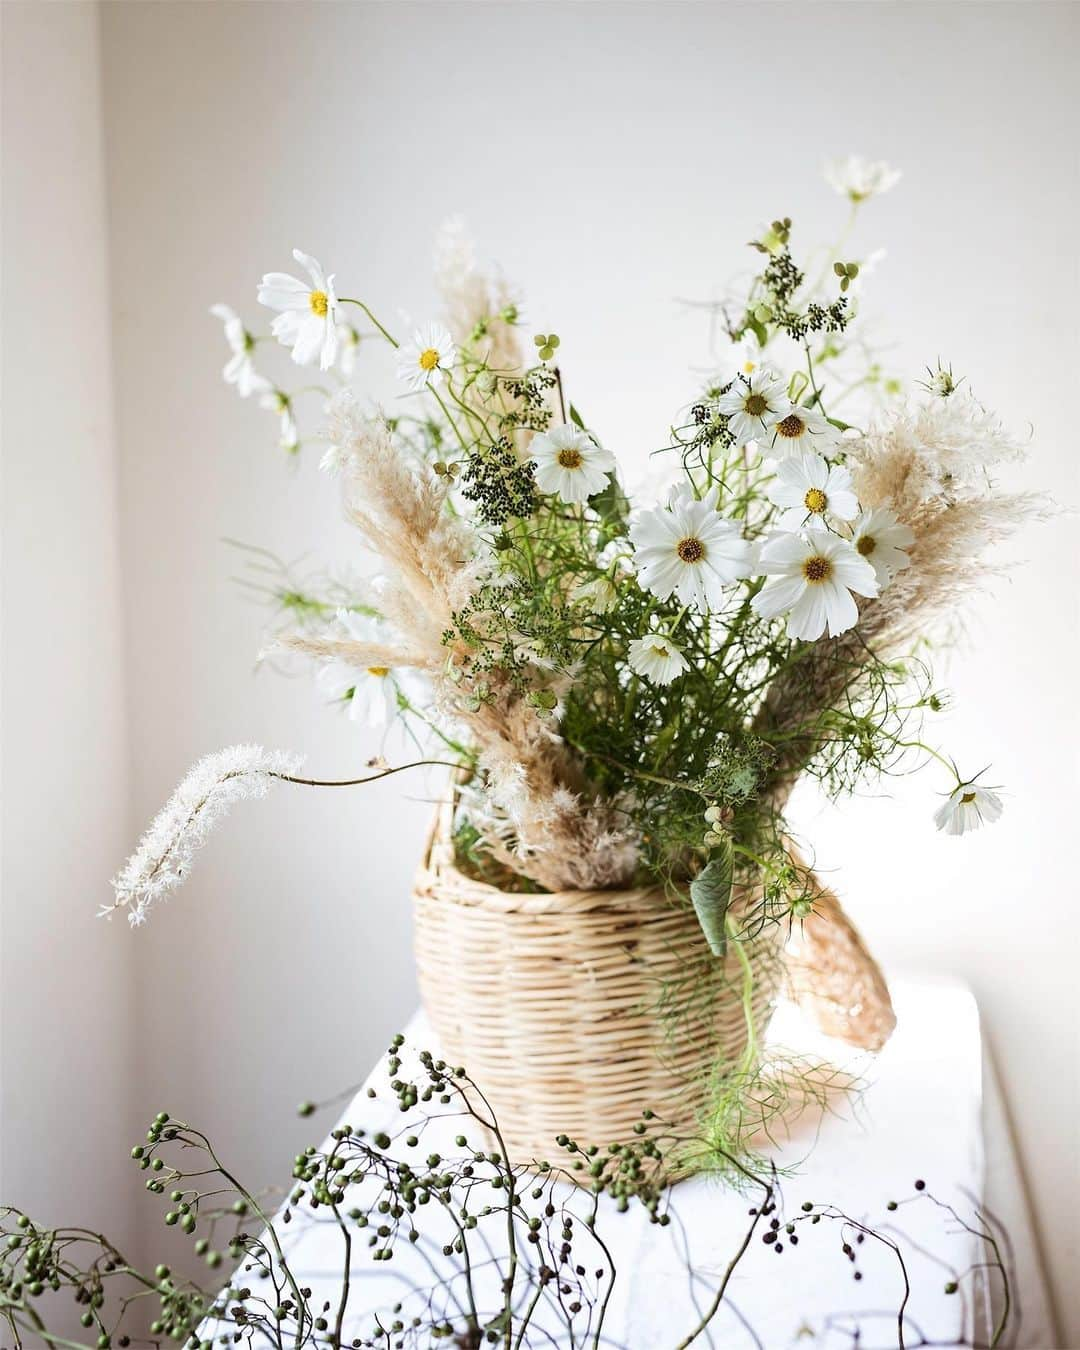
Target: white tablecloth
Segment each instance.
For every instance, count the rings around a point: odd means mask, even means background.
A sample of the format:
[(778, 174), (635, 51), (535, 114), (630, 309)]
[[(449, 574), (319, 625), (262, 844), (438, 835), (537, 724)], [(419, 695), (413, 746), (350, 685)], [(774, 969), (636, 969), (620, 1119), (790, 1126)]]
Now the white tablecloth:
[[(1009, 1231), (1015, 1259), (1012, 1294), (1021, 1311), (1001, 1345), (1051, 1350), (1057, 1345), (1019, 1173), (994, 1073), (987, 1070), (976, 1005), (968, 989), (954, 982), (893, 978), (898, 1028), (882, 1055), (871, 1059), (816, 1034), (795, 1007), (779, 1008), (769, 1040), (854, 1070), (867, 1083), (861, 1096), (770, 1150), (779, 1168), (795, 1167), (797, 1175), (783, 1182), (784, 1221), (796, 1217), (804, 1200), (830, 1204), (898, 1241), (912, 1286), (905, 1324), (908, 1343), (987, 1344), (1002, 1302), (995, 1272), (965, 1274), (988, 1258), (984, 1244), (953, 1219), (944, 1204), (977, 1229), (977, 1210), (985, 1203)], [(781, 1255), (754, 1237), (714, 1321), (696, 1344), (734, 1350), (744, 1347), (833, 1349), (898, 1345), (896, 1317), (904, 1286), (896, 1255), (872, 1239), (856, 1245), (854, 1231), (825, 1220), (819, 1226), (800, 1225), (797, 1251), (780, 1228), (785, 1250)], [(748, 1209), (755, 1199), (695, 1177), (673, 1188), (670, 1227), (652, 1226), (637, 1205), (621, 1215), (604, 1202), (598, 1223), (619, 1272), (605, 1322), (604, 1344), (656, 1350), (675, 1345), (694, 1325), (750, 1221)], [(368, 1334), (376, 1311), (393, 1305), (411, 1278), (431, 1280), (425, 1261), (446, 1265), (438, 1249), (424, 1253), (400, 1243), (394, 1262), (372, 1266), (360, 1242), (350, 1336)], [(299, 1232), (279, 1226), (300, 1279), (335, 1304), (340, 1286), (341, 1236), (336, 1226), (323, 1224)], [(397, 1136), (403, 1122), (380, 1065), (340, 1119)], [(440, 1122), (419, 1151), (453, 1156), (460, 1120)], [(406, 1030), (408, 1046), (438, 1051), (421, 1012)], [(554, 1331), (549, 1344), (569, 1344), (565, 1332)], [(857, 1254), (854, 1263), (841, 1250), (846, 1240)], [(949, 1296), (944, 1286), (955, 1277), (960, 1291)]]

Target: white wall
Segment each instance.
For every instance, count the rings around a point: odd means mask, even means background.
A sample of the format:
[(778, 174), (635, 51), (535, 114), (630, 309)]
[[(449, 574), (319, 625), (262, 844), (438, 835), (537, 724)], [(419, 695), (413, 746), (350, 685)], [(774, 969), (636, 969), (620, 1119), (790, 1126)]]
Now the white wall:
[[(353, 769), (375, 746), (321, 709), (307, 685), (251, 674), (261, 615), (227, 579), (240, 569), (221, 537), (344, 557), (350, 545), (310, 452), (294, 474), (273, 447), (266, 416), (219, 384), (220, 337), (204, 310), (216, 298), (251, 304), (259, 273), (286, 264), (294, 244), (315, 252), (380, 311), (428, 313), (430, 238), (443, 215), (461, 210), (524, 292), (535, 329), (558, 329), (574, 398), (627, 463), (640, 465), (692, 388), (706, 348), (703, 325), (672, 298), (710, 295), (745, 256), (750, 229), (782, 210), (810, 240), (831, 233), (839, 207), (818, 179), (822, 155), (859, 149), (903, 166), (903, 187), (868, 209), (856, 247), (889, 246), (874, 302), (898, 338), (897, 361), (913, 373), (941, 352), (1012, 422), (1037, 428), (1028, 480), (1076, 503), (1073, 396), (1077, 356), (1075, 107), (1070, 79), (1078, 19), (1075, 7), (1033, 4), (171, 4), (105, 6), (103, 33), (128, 680), (136, 816), (149, 816), (194, 755), (241, 737), (305, 749), (320, 773)], [(1080, 1344), (1080, 1307), (1070, 1275), (1078, 1254), (1075, 884), (1065, 850), (1075, 792), (1073, 688), (1077, 655), (1072, 522), (1028, 531), (1012, 551), (1032, 561), (980, 605), (948, 675), (959, 702), (948, 743), (966, 764), (990, 760), (1011, 794), (1007, 817), (995, 831), (958, 842), (935, 839), (928, 820), (932, 778), (898, 787), (895, 798), (823, 809), (805, 795), (800, 820), (879, 954), (971, 978), (1002, 1067), (1071, 1344)], [(166, 1106), (198, 1118), (257, 1180), (284, 1179), (292, 1149), (310, 1132), (287, 1115), (294, 1100), (352, 1082), (413, 1004), (406, 891), (428, 813), (396, 780), (352, 795), (284, 795), (239, 814), (208, 851), (190, 888), (138, 935), (139, 1112)], [(371, 388), (387, 388), (389, 362), (371, 357)]]
[(96, 909), (129, 832), (122, 671), (106, 247), (104, 158), (97, 12), (91, 4), (4, 4), (0, 9), (3, 55), (3, 284), (0, 722), (3, 750), (2, 838), (0, 856), (0, 1196), (46, 1222), (85, 1223), (128, 1241), (135, 1179), (128, 1152), (134, 1141), (129, 1092), (134, 1045), (129, 933), (96, 920)]

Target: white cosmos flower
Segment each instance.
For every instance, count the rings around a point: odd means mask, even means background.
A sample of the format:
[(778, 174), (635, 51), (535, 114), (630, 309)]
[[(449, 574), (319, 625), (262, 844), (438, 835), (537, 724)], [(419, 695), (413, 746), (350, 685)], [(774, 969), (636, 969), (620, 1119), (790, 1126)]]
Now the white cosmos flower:
[(836, 446), (840, 438), (839, 433), (818, 409), (799, 405), (791, 405), (774, 425), (771, 446), (773, 451), (779, 458), (798, 453), (814, 452), (824, 454)]
[(447, 372), (452, 368), (456, 355), (456, 349), (450, 332), (443, 326), (435, 322), (431, 322), (415, 332), (411, 343), (402, 348), (398, 368), (398, 376), (413, 392), (418, 391), (429, 385), (441, 386)]
[(777, 506), (788, 508), (778, 522), (778, 529), (791, 532), (803, 529), (825, 530), (834, 520), (850, 521), (858, 514), (859, 506), (849, 471), (841, 466), (830, 466), (822, 456), (812, 453), (804, 453), (780, 461), (776, 466), (776, 476), (767, 489), (769, 498)]
[(890, 190), (902, 177), (901, 171), (893, 168), (885, 161), (871, 161), (857, 155), (850, 155), (844, 158), (829, 160), (824, 167), (824, 177), (837, 193), (857, 203)]
[(689, 668), (689, 664), (682, 652), (669, 637), (658, 633), (653, 633), (644, 637), (631, 640), (628, 649), (628, 660), (631, 670), (638, 675), (656, 684), (667, 685)]
[(328, 370), (333, 366), (337, 353), (339, 308), (334, 287), (334, 275), (327, 276), (317, 260), (295, 248), (292, 255), (307, 271), (311, 282), (305, 282), (285, 273), (265, 274), (258, 290), (258, 302), (279, 312), (272, 323), (272, 332), (282, 344), (291, 347), (293, 360), (302, 365), (308, 365), (318, 359), (322, 370)]
[(911, 528), (901, 522), (889, 508), (880, 507), (860, 513), (852, 528), (852, 542), (856, 550), (872, 566), (880, 588), (884, 587), (895, 573), (910, 566), (910, 559), (906, 551), (914, 542), (915, 537)]
[(598, 615), (608, 613), (617, 606), (619, 593), (614, 581), (610, 575), (606, 573), (578, 584), (571, 592), (571, 598), (585, 605), (591, 613)]
[(734, 374), (749, 377), (762, 366), (765, 359), (764, 351), (757, 337), (752, 331), (748, 330), (734, 345), (733, 358)]
[(828, 629), (829, 636), (835, 637), (853, 627), (858, 618), (857, 604), (851, 592), (870, 598), (878, 593), (878, 585), (872, 568), (847, 541), (824, 531), (811, 531), (804, 533), (775, 535), (761, 548), (759, 566), (762, 573), (773, 578), (752, 600), (754, 612), (767, 619), (788, 613), (787, 635), (793, 639), (816, 640)]
[(299, 433), (290, 398), (283, 390), (272, 389), (260, 397), (260, 406), (279, 415), (279, 441), (282, 448), (290, 452), (296, 451), (300, 443)]
[(262, 392), (270, 387), (270, 382), (256, 371), (253, 360), (255, 339), (246, 329), (238, 314), (229, 306), (222, 304), (211, 305), (210, 313), (223, 322), (226, 340), (233, 354), (223, 369), (223, 377), (227, 384), (235, 385), (240, 396), (244, 398), (255, 392)]
[(978, 828), (985, 823), (992, 823), (999, 819), (1003, 811), (1003, 803), (995, 791), (971, 781), (958, 784), (935, 813), (934, 818), (937, 829), (951, 835), (959, 835)]
[[(332, 700), (346, 702), (348, 719), (373, 727), (388, 725), (398, 716), (398, 675), (388, 667), (359, 668), (338, 660), (330, 660), (321, 667), (316, 678), (318, 688)], [(342, 634), (358, 642), (370, 644), (382, 641), (384, 635), (377, 620), (345, 609), (338, 609), (335, 622)]]
[(696, 500), (689, 485), (683, 482), (672, 491), (668, 505), (641, 512), (630, 528), (631, 536), (639, 578), (644, 586), (663, 600), (675, 593), (684, 605), (696, 604), (702, 611), (722, 606), (724, 588), (751, 574), (751, 546), (742, 536), (739, 524), (720, 515), (717, 509), (719, 489), (714, 485), (702, 500)]
[(762, 440), (787, 409), (788, 404), (783, 385), (773, 373), (766, 369), (758, 367), (751, 374), (738, 376), (729, 391), (717, 400), (717, 410), (729, 416), (729, 425), (737, 445), (741, 446), (752, 440)]
[(615, 466), (615, 455), (599, 446), (584, 432), (568, 425), (559, 425), (546, 432), (535, 435), (529, 446), (529, 453), (536, 466), (536, 483), (542, 491), (557, 494), (562, 501), (569, 503), (581, 503), (605, 488), (608, 474)]
[(343, 378), (350, 380), (354, 376), (361, 339), (359, 332), (351, 325), (347, 323), (340, 323), (337, 328), (338, 352), (337, 362), (339, 371)]
[(317, 678), (318, 688), (333, 701), (346, 703), (349, 720), (373, 727), (389, 725), (398, 714), (397, 685), (390, 669), (382, 667), (359, 670), (342, 662), (330, 661), (320, 669)]

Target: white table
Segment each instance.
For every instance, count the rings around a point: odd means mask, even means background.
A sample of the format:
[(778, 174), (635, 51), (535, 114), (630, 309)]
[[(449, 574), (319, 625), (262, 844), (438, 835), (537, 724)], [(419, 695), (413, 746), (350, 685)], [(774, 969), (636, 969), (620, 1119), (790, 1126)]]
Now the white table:
[[(975, 1002), (967, 988), (952, 982), (895, 977), (891, 983), (898, 1016), (897, 1032), (881, 1055), (871, 1060), (815, 1033), (795, 1007), (780, 1007), (769, 1040), (858, 1071), (867, 1085), (857, 1104), (817, 1121), (817, 1139), (803, 1127), (772, 1153), (779, 1167), (798, 1166), (798, 1176), (783, 1183), (787, 1219), (795, 1217), (802, 1201), (827, 1202), (897, 1240), (913, 1287), (905, 1322), (907, 1342), (987, 1344), (1000, 1311), (1002, 1288), (995, 1272), (961, 1274), (988, 1259), (984, 1243), (951, 1219), (939, 1200), (977, 1227), (976, 1210), (985, 1203), (1009, 1232), (1014, 1258), (1012, 1295), (1021, 1312), (1000, 1344), (1039, 1350), (1058, 1347), (1024, 1193), (995, 1075), (984, 1052)], [(730, 1350), (896, 1346), (901, 1273), (894, 1254), (873, 1239), (855, 1246), (853, 1233), (825, 1220), (817, 1227), (799, 1226), (799, 1247), (778, 1255), (755, 1236), (734, 1274), (719, 1313), (696, 1344)], [(670, 1227), (651, 1226), (639, 1206), (619, 1215), (604, 1201), (598, 1223), (619, 1272), (606, 1318), (603, 1344), (658, 1350), (675, 1345), (693, 1326), (748, 1223), (749, 1198), (696, 1177), (673, 1188)], [(367, 1334), (375, 1312), (402, 1297), (403, 1277), (423, 1276), (422, 1256), (402, 1242), (393, 1263), (372, 1266), (361, 1243), (350, 1306), (357, 1314), (349, 1335)], [(316, 1224), (299, 1233), (278, 1224), (300, 1281), (336, 1303), (341, 1281), (341, 1237), (336, 1225)], [(403, 1121), (380, 1064), (340, 1120), (397, 1135)], [(419, 1149), (453, 1156), (460, 1120), (438, 1121)], [(426, 1020), (419, 1012), (406, 1030), (407, 1046), (438, 1052)], [(854, 1264), (840, 1250), (846, 1235), (858, 1257)], [(961, 1277), (958, 1294), (944, 1292), (954, 1274)], [(562, 1330), (545, 1343), (569, 1344)], [(885, 1208), (891, 1198), (903, 1203), (895, 1213)], [(913, 1189), (917, 1177), (927, 1183), (922, 1194)]]

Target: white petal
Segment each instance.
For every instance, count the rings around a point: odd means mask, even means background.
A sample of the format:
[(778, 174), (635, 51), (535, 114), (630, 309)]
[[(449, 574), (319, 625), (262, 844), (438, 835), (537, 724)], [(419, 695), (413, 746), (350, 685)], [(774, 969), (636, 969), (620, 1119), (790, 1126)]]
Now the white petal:
[(789, 616), (787, 631), (789, 637), (809, 641), (817, 640), (825, 630), (826, 620), (826, 603), (822, 585), (808, 585), (803, 594), (793, 607)]
[(808, 585), (801, 575), (780, 577), (768, 583), (752, 600), (752, 609), (763, 618), (769, 619), (789, 610), (799, 599)]
[(830, 581), (820, 585), (825, 597), (825, 605), (830, 636), (836, 637), (854, 626), (858, 619), (858, 607), (850, 592), (842, 585)]

